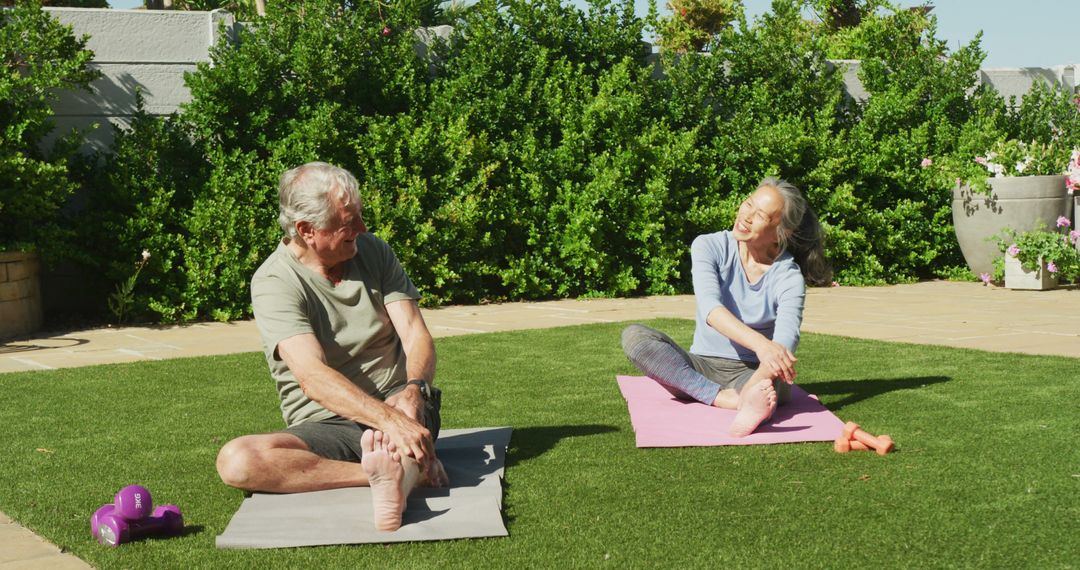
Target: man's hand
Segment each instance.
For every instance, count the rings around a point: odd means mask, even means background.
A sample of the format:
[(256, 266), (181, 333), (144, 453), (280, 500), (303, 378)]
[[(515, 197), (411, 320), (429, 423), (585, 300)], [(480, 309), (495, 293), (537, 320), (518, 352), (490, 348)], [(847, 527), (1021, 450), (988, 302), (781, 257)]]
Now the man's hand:
[(386, 398), (385, 403), (390, 406), (399, 410), (415, 421), (420, 423), (425, 402), (418, 386), (414, 385), (409, 385), (404, 389)]
[(385, 433), (395, 445), (399, 453), (413, 457), (419, 465), (421, 471), (426, 471), (431, 460), (435, 457), (433, 440), (430, 431), (416, 420), (394, 406), (385, 425), (379, 427)]
[(779, 378), (790, 384), (794, 381), (796, 374), (794, 366), (797, 359), (784, 345), (771, 341), (764, 341), (755, 351), (761, 366), (773, 378)]

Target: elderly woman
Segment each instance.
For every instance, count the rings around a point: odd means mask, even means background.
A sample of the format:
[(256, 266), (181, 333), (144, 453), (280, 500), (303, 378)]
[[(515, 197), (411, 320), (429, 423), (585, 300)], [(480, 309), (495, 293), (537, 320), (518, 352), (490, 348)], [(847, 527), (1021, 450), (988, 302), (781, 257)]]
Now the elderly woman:
[(796, 375), (796, 350), (800, 333), (806, 283), (823, 284), (831, 282), (831, 272), (823, 254), (823, 230), (801, 192), (789, 182), (767, 177), (741, 205), (731, 230), (698, 236), (691, 245), (692, 271), (697, 310), (693, 344), (688, 353), (665, 334), (641, 325), (629, 325), (622, 334), (622, 346), (629, 359), (643, 372), (666, 387), (677, 397), (693, 399), (716, 407), (739, 410), (730, 428), (730, 434), (739, 438), (750, 434), (790, 397), (790, 386)]

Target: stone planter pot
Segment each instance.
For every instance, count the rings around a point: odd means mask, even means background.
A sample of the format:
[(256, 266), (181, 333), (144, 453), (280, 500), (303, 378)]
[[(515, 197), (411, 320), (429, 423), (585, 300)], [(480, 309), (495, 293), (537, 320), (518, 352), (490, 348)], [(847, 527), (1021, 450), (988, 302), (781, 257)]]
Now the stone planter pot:
[[(1080, 231), (1080, 191), (1074, 191), (1073, 196), (1073, 223), (1072, 230), (1076, 231)], [(1077, 250), (1080, 251), (1080, 240), (1076, 240), (1075, 245)]]
[(1064, 175), (990, 178), (990, 195), (973, 193), (965, 184), (953, 189), (952, 211), (955, 233), (965, 260), (973, 273), (993, 273), (993, 260), (1002, 254), (992, 238), (1007, 228), (1020, 232), (1037, 229), (1041, 223), (1047, 229), (1053, 229), (1059, 216), (1073, 217), (1073, 201), (1066, 188)]
[(0, 252), (0, 340), (31, 333), (41, 328), (43, 315), (39, 278), (40, 263), (36, 254), (21, 252)]
[(1023, 268), (1021, 262), (1013, 256), (1006, 255), (1004, 264), (1005, 276), (1005, 287), (1011, 289), (1038, 290), (1045, 290), (1057, 288), (1058, 282), (1057, 276), (1047, 271), (1041, 257), (1039, 261), (1039, 267), (1034, 271), (1028, 271)]

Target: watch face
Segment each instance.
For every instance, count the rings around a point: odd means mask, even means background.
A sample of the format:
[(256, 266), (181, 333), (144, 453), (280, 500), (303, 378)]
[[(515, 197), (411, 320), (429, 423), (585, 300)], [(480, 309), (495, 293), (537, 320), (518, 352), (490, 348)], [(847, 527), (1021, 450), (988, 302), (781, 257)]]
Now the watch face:
[(425, 399), (430, 399), (430, 390), (429, 385), (426, 381), (420, 380), (411, 380), (407, 383), (412, 384), (416, 384), (419, 388), (422, 395)]

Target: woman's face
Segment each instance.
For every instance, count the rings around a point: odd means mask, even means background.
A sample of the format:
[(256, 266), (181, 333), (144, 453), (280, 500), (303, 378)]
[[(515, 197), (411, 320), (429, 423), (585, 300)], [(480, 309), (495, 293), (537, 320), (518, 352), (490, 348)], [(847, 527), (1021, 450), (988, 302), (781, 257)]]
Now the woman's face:
[(762, 186), (753, 193), (740, 205), (736, 219), (732, 229), (732, 233), (736, 240), (761, 245), (771, 245), (777, 243), (777, 228), (780, 223), (784, 201), (782, 196), (775, 188), (768, 186)]

